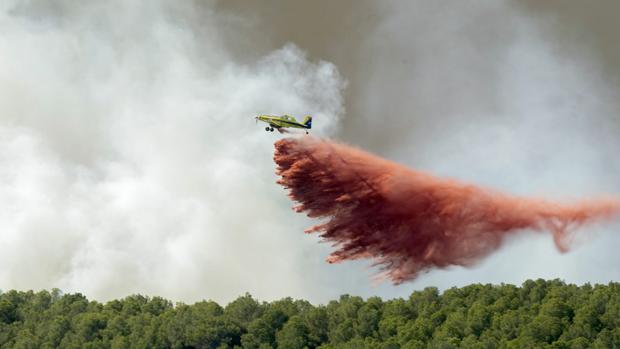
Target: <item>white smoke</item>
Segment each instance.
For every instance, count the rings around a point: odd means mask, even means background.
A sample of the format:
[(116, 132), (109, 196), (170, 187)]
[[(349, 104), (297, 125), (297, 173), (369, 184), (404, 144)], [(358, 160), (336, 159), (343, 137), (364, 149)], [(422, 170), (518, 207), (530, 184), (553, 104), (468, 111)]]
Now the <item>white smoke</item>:
[[(78, 291), (101, 300), (136, 293), (156, 294), (187, 302), (207, 297), (225, 302), (246, 291), (263, 298), (310, 295), (303, 281), (304, 260), (296, 257), (307, 243), (289, 232), (296, 223), (282, 224), (290, 204), (275, 183), (272, 154), (275, 133), (267, 133), (252, 118), (259, 113), (313, 114), (317, 134), (336, 129), (343, 110), (341, 96), (344, 83), (334, 65), (326, 62), (310, 62), (299, 48), (290, 44), (251, 64), (240, 64), (231, 59), (218, 34), (218, 21), (227, 21), (205, 7), (195, 8), (189, 4), (158, 1), (117, 1), (98, 3), (27, 1), (4, 4), (0, 13), (0, 260), (0, 287), (4, 289), (59, 288), (65, 291)], [(200, 9), (200, 19), (191, 16)]]
[[(189, 301), (206, 298), (225, 302), (247, 291), (264, 300), (290, 296), (323, 302), (344, 293), (405, 297), (411, 290), (431, 285), (445, 287), (476, 282), (520, 282), (529, 277), (562, 278), (572, 282), (603, 282), (618, 278), (617, 234), (606, 233), (566, 255), (558, 254), (549, 238), (542, 236), (512, 243), (476, 268), (434, 272), (410, 284), (370, 286), (368, 262), (327, 265), (323, 260), (331, 248), (300, 232), (311, 223), (292, 212), (284, 191), (274, 184), (272, 144), (277, 137), (254, 124), (253, 116), (259, 113), (314, 115), (318, 134), (336, 133), (347, 141), (417, 168), (518, 194), (537, 194), (559, 198), (619, 193), (617, 150), (617, 87), (597, 63), (596, 53), (574, 38), (559, 40), (554, 33), (563, 19), (530, 12), (517, 2), (486, 0), (466, 3), (452, 0), (371, 2), (367, 1), (294, 3), (233, 1), (179, 2), (158, 0), (93, 2), (18, 0), (0, 2), (0, 285), (1, 289), (61, 288), (104, 300), (137, 292)], [(334, 61), (350, 82), (343, 122), (343, 80), (333, 64), (307, 59), (311, 56)], [(298, 45), (284, 45), (291, 37)]]

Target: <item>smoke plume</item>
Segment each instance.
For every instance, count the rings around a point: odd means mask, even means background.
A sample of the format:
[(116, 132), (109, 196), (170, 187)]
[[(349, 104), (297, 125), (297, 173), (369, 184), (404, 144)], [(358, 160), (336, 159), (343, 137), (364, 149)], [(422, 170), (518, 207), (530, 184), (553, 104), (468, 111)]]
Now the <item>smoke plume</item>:
[(321, 122), (314, 126), (318, 133), (336, 130), (341, 113), (343, 80), (334, 64), (308, 58), (304, 50), (292, 44), (284, 45), (245, 63), (231, 58), (229, 42), (240, 42), (233, 27), (223, 37), (218, 30), (233, 19), (213, 12), (210, 3), (175, 3), (165, 0), (91, 3), (33, 1), (0, 1), (0, 246), (0, 290), (58, 288), (66, 292), (79, 292), (102, 301), (135, 293), (158, 295), (186, 302), (208, 298), (226, 303), (246, 291), (264, 300), (290, 296), (305, 298), (311, 295), (299, 270), (311, 269), (299, 255), (305, 250), (303, 240), (281, 237), (288, 227), (277, 220), (287, 203), (267, 199), (280, 196), (277, 189), (267, 184), (273, 182), (270, 136), (252, 120), (257, 114), (310, 113)]
[[(457, 268), (427, 275), (402, 288), (386, 283), (371, 288), (363, 275), (363, 261), (331, 266), (322, 261), (330, 246), (291, 234), (309, 224), (307, 218), (287, 212), (290, 203), (273, 182), (272, 145), (277, 133), (266, 133), (252, 118), (259, 114), (313, 115), (313, 135), (342, 139), (421, 170), (523, 195), (535, 192), (550, 198), (598, 192), (620, 195), (620, 138), (620, 45), (615, 0), (587, 3), (577, 0), (522, 1), (485, 0), (472, 4), (453, 0), (338, 1), (222, 0), (190, 1), (152, 0), (77, 1), (73, 0), (0, 0), (0, 291), (58, 288), (102, 301), (137, 293), (190, 302), (208, 298), (225, 303), (246, 292), (266, 301), (288, 296), (324, 303), (342, 294), (406, 298), (412, 290), (434, 285), (442, 289), (474, 283), (519, 283), (528, 278), (560, 278), (572, 283), (603, 283), (620, 278), (619, 236), (607, 225), (598, 239), (565, 257), (550, 252), (550, 239), (520, 235), (473, 270)], [(526, 250), (528, 259), (514, 263)]]
[(499, 248), (507, 235), (514, 234), (527, 229), (551, 233), (558, 249), (563, 252), (568, 251), (571, 235), (580, 225), (601, 219), (608, 219), (620, 213), (620, 201), (611, 198), (586, 201), (570, 205), (549, 202), (541, 199), (515, 197), (419, 172), (344, 145), (308, 137), (283, 139), (277, 142), (274, 160), (278, 164), (277, 173), (282, 178), (277, 182), (290, 190), (290, 198), (300, 203), (295, 209), (314, 218), (328, 218), (325, 222), (307, 229), (307, 233), (318, 233), (326, 241), (333, 243), (337, 250), (326, 259), (331, 263), (368, 258), (383, 270), (383, 275), (397, 284), (414, 279), (421, 272), (454, 265), (470, 266)]

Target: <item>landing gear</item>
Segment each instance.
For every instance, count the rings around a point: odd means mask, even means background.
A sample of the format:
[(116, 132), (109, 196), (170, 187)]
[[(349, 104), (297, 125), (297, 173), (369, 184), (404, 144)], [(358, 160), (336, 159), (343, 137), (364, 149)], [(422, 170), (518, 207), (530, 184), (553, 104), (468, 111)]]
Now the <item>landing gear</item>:
[(309, 134), (309, 132), (307, 131), (304, 132), (307, 134)]
[(266, 127), (265, 129), (268, 133), (270, 131), (270, 127)]
[(272, 127), (268, 129), (270, 130), (269, 131), (273, 132), (274, 130), (274, 128)]

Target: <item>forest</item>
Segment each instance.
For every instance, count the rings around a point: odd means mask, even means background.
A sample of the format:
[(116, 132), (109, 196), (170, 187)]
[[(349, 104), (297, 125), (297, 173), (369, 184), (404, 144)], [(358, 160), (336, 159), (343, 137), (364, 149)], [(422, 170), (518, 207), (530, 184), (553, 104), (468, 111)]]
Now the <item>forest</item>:
[(384, 300), (375, 296), (367, 299), (346, 295), (322, 305), (314, 305), (306, 301), (287, 298), (271, 302), (260, 302), (247, 293), (224, 306), (212, 301), (202, 301), (192, 304), (174, 303), (160, 297), (131, 296), (103, 303), (88, 299), (80, 293), (64, 294), (58, 289), (37, 292), (5, 291), (0, 294), (0, 348), (255, 348), (320, 348), (324, 349), (351, 348), (411, 349), (422, 348), (620, 348), (620, 283), (578, 286), (558, 280), (539, 280), (527, 280), (521, 286), (480, 284), (440, 291), (432, 287), (413, 292), (408, 298)]

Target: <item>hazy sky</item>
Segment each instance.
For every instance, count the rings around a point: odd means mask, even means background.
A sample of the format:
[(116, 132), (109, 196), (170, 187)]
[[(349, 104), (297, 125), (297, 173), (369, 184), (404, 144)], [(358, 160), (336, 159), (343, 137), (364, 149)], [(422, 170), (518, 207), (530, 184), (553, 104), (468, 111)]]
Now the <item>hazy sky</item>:
[(517, 194), (543, 196), (559, 200), (620, 193), (620, 116), (620, 44), (616, 39), (620, 26), (615, 17), (620, 5), (613, 0), (590, 3), (579, 1), (404, 1), (185, 1), (11, 1), (0, 5), (0, 289), (47, 289), (55, 287), (103, 300), (139, 293), (189, 302), (208, 298), (225, 303), (248, 291), (264, 301), (289, 296), (322, 303), (341, 294), (403, 296), (426, 286), (450, 287), (476, 282), (519, 283), (528, 278), (560, 278), (570, 282), (606, 282), (620, 279), (617, 224), (587, 228), (575, 251), (561, 256), (548, 236), (524, 234), (473, 269), (457, 268), (429, 273), (410, 283), (373, 285), (368, 261), (331, 266), (323, 262), (331, 248), (302, 232), (312, 221), (291, 211), (285, 191), (274, 183), (273, 141), (280, 136), (254, 124), (253, 116), (260, 113), (314, 114), (313, 133), (344, 141), (416, 168)]

